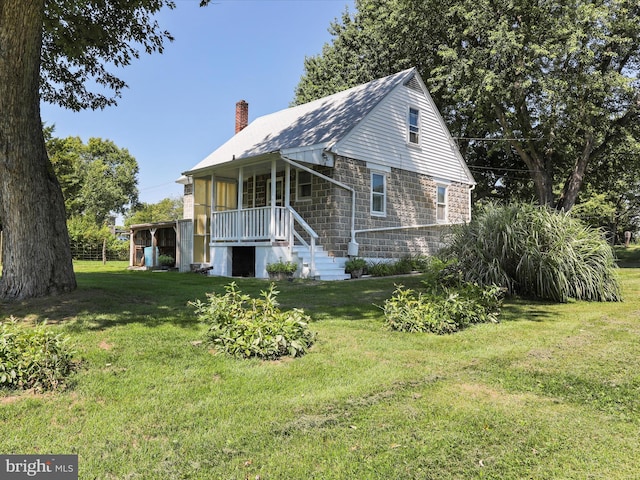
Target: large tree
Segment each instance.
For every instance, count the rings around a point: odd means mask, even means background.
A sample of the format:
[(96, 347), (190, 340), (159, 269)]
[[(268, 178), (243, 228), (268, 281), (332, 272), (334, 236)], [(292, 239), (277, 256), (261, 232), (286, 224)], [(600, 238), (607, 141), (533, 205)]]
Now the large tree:
[[(3, 227), (3, 267), (0, 279), (0, 299), (19, 299), (65, 292), (77, 288), (71, 260), (63, 197), (45, 148), (40, 112), (40, 100), (54, 102), (72, 109), (99, 108), (113, 104), (126, 84), (106, 68), (126, 66), (143, 51), (149, 53), (162, 50), (163, 41), (172, 38), (158, 27), (152, 16), (164, 6), (174, 7), (170, 0), (12, 0), (0, 0), (0, 215)], [(86, 85), (95, 85), (93, 90)]]
[(165, 198), (157, 203), (141, 203), (135, 206), (125, 218), (125, 226), (147, 223), (176, 220), (183, 218), (183, 200), (181, 196), (177, 198)]
[(640, 69), (640, 6), (636, 0), (575, 0), (567, 2), (519, 0), (356, 0), (357, 12), (332, 25), (333, 42), (325, 46), (321, 55), (305, 59), (305, 73), (296, 90), (296, 103), (310, 100), (334, 88), (338, 90), (414, 65), (420, 70), (455, 135), (460, 137), (460, 144), (476, 166), (483, 160), (493, 159), (491, 175), (513, 185), (514, 175), (528, 175), (539, 202), (568, 210), (574, 205), (591, 164), (606, 163), (621, 142), (635, 143), (638, 138), (639, 112), (638, 73)]
[(62, 139), (53, 137), (45, 142), (48, 154), (61, 186), (65, 202), (67, 217), (76, 216), (87, 216), (99, 226), (105, 223), (112, 213), (124, 213), (138, 202), (137, 178), (138, 166), (136, 159), (126, 149), (118, 147), (113, 141), (91, 137), (85, 145), (79, 137), (69, 137)]

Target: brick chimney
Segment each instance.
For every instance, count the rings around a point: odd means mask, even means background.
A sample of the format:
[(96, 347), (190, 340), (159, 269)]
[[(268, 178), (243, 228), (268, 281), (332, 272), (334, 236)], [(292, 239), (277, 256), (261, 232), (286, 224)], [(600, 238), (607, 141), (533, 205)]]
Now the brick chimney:
[(244, 99), (236, 103), (235, 129), (236, 134), (245, 128), (248, 124), (248, 104)]

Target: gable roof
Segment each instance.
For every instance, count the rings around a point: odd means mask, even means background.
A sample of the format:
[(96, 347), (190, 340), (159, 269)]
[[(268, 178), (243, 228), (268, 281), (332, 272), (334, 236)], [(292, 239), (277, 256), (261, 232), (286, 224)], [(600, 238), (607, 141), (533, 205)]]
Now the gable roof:
[(388, 94), (396, 87), (411, 79), (417, 72), (415, 67), (302, 105), (289, 108), (257, 118), (245, 128), (191, 169), (186, 175), (217, 165), (233, 161), (291, 149), (302, 149), (314, 147), (327, 148), (346, 136), (351, 129), (356, 125)]

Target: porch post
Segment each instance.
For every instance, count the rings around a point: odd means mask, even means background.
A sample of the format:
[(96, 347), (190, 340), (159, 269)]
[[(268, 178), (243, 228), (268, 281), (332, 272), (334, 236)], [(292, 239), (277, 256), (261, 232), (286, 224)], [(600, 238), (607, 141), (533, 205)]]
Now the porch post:
[(276, 209), (276, 199), (277, 181), (276, 174), (277, 176), (276, 165), (276, 159), (273, 159), (271, 163), (271, 197), (270, 220), (270, 240), (272, 243), (275, 242), (275, 235), (276, 219), (275, 215)]
[[(135, 234), (134, 230), (130, 227), (129, 245), (130, 251), (130, 262), (129, 266), (132, 267), (135, 265)], [(1, 241), (0, 243), (0, 248), (1, 246)], [(0, 259), (1, 261), (1, 256)]]
[[(293, 234), (293, 220), (289, 217), (291, 217), (289, 210), (290, 204), (290, 190), (291, 178), (290, 180), (291, 167), (289, 163), (285, 163), (285, 176), (283, 188), (284, 188), (284, 204), (285, 208), (284, 212), (286, 216), (285, 219), (285, 226), (286, 230), (285, 234), (287, 239), (289, 255), (291, 256), (294, 239)], [(286, 219), (290, 219), (288, 222)]]
[(240, 166), (238, 173), (237, 196), (237, 210), (236, 214), (237, 236), (237, 241), (240, 242), (244, 234), (244, 226), (242, 220), (242, 196), (243, 186), (244, 166)]
[(152, 259), (152, 267), (155, 267), (157, 264), (156, 252), (157, 240), (155, 235), (157, 229), (155, 228), (151, 228), (150, 231), (151, 235)]
[[(207, 237), (208, 236), (204, 235), (204, 248), (203, 252), (204, 258), (205, 263), (211, 263), (211, 256), (210, 247), (208, 243), (212, 242), (214, 238), (214, 223), (213, 219), (214, 213), (217, 209), (217, 200), (216, 181), (215, 174), (212, 173), (210, 179), (211, 183), (210, 190), (210, 196), (209, 200), (210, 204), (209, 221), (209, 242), (207, 242)], [(205, 226), (205, 232), (206, 230), (206, 224)]]

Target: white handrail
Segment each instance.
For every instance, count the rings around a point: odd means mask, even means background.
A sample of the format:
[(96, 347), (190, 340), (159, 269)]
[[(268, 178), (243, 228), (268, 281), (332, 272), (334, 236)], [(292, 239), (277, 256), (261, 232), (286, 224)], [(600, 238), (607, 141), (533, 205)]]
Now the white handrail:
[[(289, 205), (287, 208), (290, 214), (290, 239), (291, 237), (290, 243), (292, 246), (294, 242), (293, 240), (294, 236), (300, 240), (302, 244), (308, 247), (310, 252), (310, 273), (313, 278), (316, 274), (315, 259), (315, 250), (316, 240), (320, 237), (307, 222)], [(310, 236), (310, 245), (296, 232), (293, 226), (294, 220), (298, 222), (305, 231)]]

